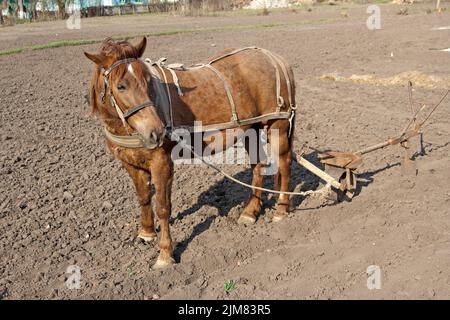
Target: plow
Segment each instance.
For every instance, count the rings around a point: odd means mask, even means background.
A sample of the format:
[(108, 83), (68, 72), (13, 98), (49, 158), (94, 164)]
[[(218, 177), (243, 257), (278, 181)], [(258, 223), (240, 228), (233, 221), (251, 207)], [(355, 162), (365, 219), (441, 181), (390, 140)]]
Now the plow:
[(431, 116), (447, 97), (450, 92), (450, 89), (442, 96), (438, 103), (431, 107), (424, 105), (417, 109), (415, 109), (412, 97), (412, 83), (409, 81), (408, 86), (411, 118), (401, 133), (394, 137), (388, 138), (381, 142), (354, 152), (349, 152), (335, 151), (324, 149), (309, 148), (317, 153), (320, 163), (324, 166), (323, 170), (304, 158), (302, 155), (297, 159), (298, 163), (327, 183), (335, 191), (333, 199), (337, 201), (351, 200), (355, 194), (358, 187), (357, 170), (363, 162), (364, 156), (370, 153), (392, 146), (400, 146), (402, 150), (402, 158), (401, 165), (402, 175), (408, 175), (413, 176), (417, 175), (417, 170), (416, 165), (412, 158), (411, 145), (410, 139), (419, 136), (422, 150), (422, 129)]

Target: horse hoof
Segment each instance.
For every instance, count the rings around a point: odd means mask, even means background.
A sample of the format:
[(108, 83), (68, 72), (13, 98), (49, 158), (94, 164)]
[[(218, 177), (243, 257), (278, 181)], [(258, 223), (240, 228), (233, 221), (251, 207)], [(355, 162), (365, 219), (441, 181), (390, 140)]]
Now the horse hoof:
[(174, 264), (175, 262), (173, 258), (165, 259), (163, 259), (159, 257), (158, 258), (156, 262), (153, 266), (153, 269), (163, 269), (169, 267), (169, 266)]
[(272, 222), (276, 223), (281, 221), (285, 219), (287, 215), (284, 214), (282, 215), (275, 214), (272, 220)]
[(239, 218), (237, 222), (239, 223), (237, 224), (245, 224), (243, 225), (254, 224), (256, 222), (256, 218), (247, 214), (243, 213), (242, 213)]
[(141, 230), (138, 235), (137, 237), (141, 239), (146, 242), (150, 242), (154, 240), (157, 236), (156, 233), (149, 233), (142, 230)]

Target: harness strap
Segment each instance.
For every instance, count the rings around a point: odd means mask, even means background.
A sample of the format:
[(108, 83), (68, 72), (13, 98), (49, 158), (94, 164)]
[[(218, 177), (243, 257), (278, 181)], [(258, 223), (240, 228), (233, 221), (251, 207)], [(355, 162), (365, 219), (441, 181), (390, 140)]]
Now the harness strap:
[(110, 99), (111, 103), (115, 108), (118, 115), (127, 131), (128, 133), (128, 128), (126, 120), (123, 112), (118, 105), (114, 97), (110, 91)]
[(154, 107), (154, 105), (152, 102), (148, 101), (147, 101), (126, 111), (123, 115), (124, 118), (126, 119), (136, 113), (142, 109), (146, 107)]
[(179, 96), (183, 96), (183, 94), (180, 87), (178, 77), (174, 69), (178, 69), (183, 67), (183, 65), (181, 64), (172, 64), (166, 65), (167, 58), (163, 57), (161, 57), (155, 64), (159, 67), (161, 72), (163, 68), (167, 69), (171, 73), (173, 81), (173, 84), (176, 86), (177, 90)]
[(231, 121), (234, 123), (239, 123), (239, 121), (237, 113), (235, 104), (228, 84), (226, 80), (220, 72), (210, 64), (206, 64), (205, 67), (206, 67), (213, 71), (223, 83), (224, 84), (224, 88), (231, 107), (231, 111), (232, 115)]
[(104, 71), (104, 76), (106, 76), (106, 77), (117, 67), (122, 64), (128, 64), (136, 61), (139, 59), (133, 58), (129, 58), (125, 59), (119, 60), (112, 64), (108, 69)]
[(226, 57), (230, 56), (243, 51), (253, 49), (258, 49), (258, 48), (254, 46), (249, 46), (251, 47), (247, 47), (236, 49), (228, 53), (213, 59), (208, 62), (208, 64), (211, 64)]
[(169, 84), (167, 78), (166, 73), (165, 73), (160, 61), (158, 61), (157, 66), (161, 72), (163, 76), (167, 94), (168, 102), (169, 102), (168, 106), (169, 112), (168, 112), (170, 120), (170, 124), (169, 128), (171, 129), (173, 125), (173, 120), (172, 109), (173, 111), (172, 105), (172, 101)]
[(137, 134), (129, 135), (116, 135), (112, 133), (105, 127), (104, 130), (105, 137), (111, 142), (121, 147), (130, 148), (141, 148), (145, 147), (145, 146), (140, 137), (141, 136), (135, 135)]
[(292, 116), (292, 112), (274, 112), (246, 119), (239, 120), (239, 123), (231, 122), (215, 124), (206, 125), (198, 126), (185, 126), (181, 125), (176, 127), (175, 129), (181, 129), (186, 130), (191, 133), (209, 132), (221, 130), (237, 128), (241, 126), (249, 125), (260, 122), (278, 119), (285, 119), (289, 120)]
[[(153, 87), (156, 93), (157, 98), (154, 103), (162, 110), (165, 122), (166, 122), (166, 130), (171, 131), (173, 124), (173, 120), (171, 100), (169, 88), (167, 83), (167, 79), (163, 70), (161, 66), (160, 68), (157, 63), (153, 63), (150, 59), (146, 59), (145, 62), (149, 70), (152, 77), (152, 81)], [(165, 90), (161, 77), (161, 73), (164, 78), (166, 84), (166, 88)], [(159, 73), (156, 67), (157, 67), (160, 71)]]
[[(248, 125), (265, 121), (277, 119), (290, 119), (293, 113), (289, 112), (281, 112), (279, 113), (271, 113), (250, 118), (241, 120), (238, 124), (232, 122), (216, 124), (207, 125), (199, 127), (197, 126), (177, 126), (173, 132), (171, 130), (169, 138), (174, 139), (172, 138), (177, 137), (177, 131), (180, 130), (186, 131), (190, 133), (213, 132), (228, 129), (237, 128), (243, 125)], [(106, 138), (115, 144), (121, 147), (128, 148), (144, 148), (145, 146), (141, 139), (139, 135), (135, 134), (126, 136), (120, 135), (116, 135), (107, 130), (106, 126), (104, 129)]]
[(271, 63), (275, 69), (276, 81), (276, 87), (277, 107), (277, 112), (280, 112), (281, 108), (284, 104), (284, 100), (282, 96), (281, 95), (281, 81), (280, 72), (276, 62), (274, 58), (267, 50), (263, 49), (260, 50), (269, 58), (269, 59)]
[(266, 50), (269, 54), (271, 54), (281, 67), (282, 71), (284, 75), (287, 87), (289, 102), (291, 108), (295, 108), (296, 107), (292, 105), (292, 92), (291, 81), (287, 68), (287, 62), (282, 57), (277, 54)]
[(167, 67), (167, 68), (171, 74), (173, 79), (174, 85), (176, 86), (177, 90), (179, 96), (183, 96), (183, 93), (179, 84), (179, 80), (177, 75), (175, 71), (171, 68)]
[[(259, 49), (267, 56), (268, 56), (273, 64), (277, 71), (277, 75), (279, 78), (279, 72), (277, 64), (281, 67), (285, 80), (287, 88), (290, 109), (291, 111), (291, 115), (289, 119), (289, 132), (288, 134), (290, 138), (293, 128), (293, 123), (297, 106), (293, 104), (292, 88), (291, 83), (291, 79), (288, 72), (287, 67), (287, 62), (280, 56), (265, 49)], [(284, 102), (280, 92), (281, 91), (280, 82), (277, 82), (277, 101), (278, 105), (277, 112), (280, 112), (280, 109)]]

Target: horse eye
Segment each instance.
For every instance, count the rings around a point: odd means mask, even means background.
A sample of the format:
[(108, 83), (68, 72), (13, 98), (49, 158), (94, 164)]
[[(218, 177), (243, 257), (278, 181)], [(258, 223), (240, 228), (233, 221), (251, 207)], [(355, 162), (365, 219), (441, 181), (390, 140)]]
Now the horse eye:
[(122, 92), (126, 90), (126, 85), (124, 83), (120, 83), (117, 85), (117, 89)]

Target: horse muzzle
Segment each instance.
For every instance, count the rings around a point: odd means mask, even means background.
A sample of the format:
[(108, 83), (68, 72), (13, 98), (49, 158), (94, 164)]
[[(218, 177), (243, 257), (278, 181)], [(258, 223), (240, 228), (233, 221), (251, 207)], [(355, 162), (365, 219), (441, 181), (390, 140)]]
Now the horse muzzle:
[(163, 145), (164, 139), (166, 134), (166, 130), (163, 128), (161, 129), (157, 129), (149, 130), (146, 132), (140, 132), (140, 137), (145, 147), (149, 149), (154, 149)]

